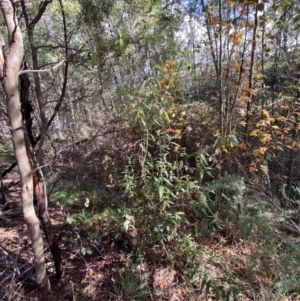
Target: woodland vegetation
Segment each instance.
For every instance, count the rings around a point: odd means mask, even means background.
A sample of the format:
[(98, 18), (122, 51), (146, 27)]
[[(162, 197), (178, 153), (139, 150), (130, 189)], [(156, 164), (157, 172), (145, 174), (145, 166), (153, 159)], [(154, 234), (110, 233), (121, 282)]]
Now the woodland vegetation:
[(300, 300), (300, 3), (295, 0), (154, 0), (0, 0), (1, 22), (0, 80), (2, 85), (0, 103), (0, 300), (24, 300), (238, 300), (285, 301)]

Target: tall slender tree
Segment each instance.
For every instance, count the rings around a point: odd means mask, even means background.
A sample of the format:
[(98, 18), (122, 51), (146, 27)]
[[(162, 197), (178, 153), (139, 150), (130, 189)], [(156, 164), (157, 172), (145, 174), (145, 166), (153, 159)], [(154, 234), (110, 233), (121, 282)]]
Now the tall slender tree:
[(45, 266), (45, 258), (43, 250), (43, 241), (39, 225), (39, 220), (36, 215), (34, 208), (33, 197), (33, 178), (31, 164), (26, 147), (26, 140), (28, 135), (26, 129), (23, 124), (21, 110), (21, 105), (19, 97), (18, 82), (19, 72), (23, 59), (24, 51), (22, 35), (16, 14), (16, 10), (12, 1), (6, 0), (1, 0), (0, 5), (7, 29), (8, 35), (8, 42), (9, 52), (4, 61), (3, 69), (2, 86), (5, 93), (11, 129), (12, 140), (16, 158), (18, 165), (22, 184), (21, 189), (21, 196), (24, 219), (28, 229), (31, 239), (34, 258), (36, 276), (36, 280), (39, 287), (46, 291), (50, 291), (50, 285)]

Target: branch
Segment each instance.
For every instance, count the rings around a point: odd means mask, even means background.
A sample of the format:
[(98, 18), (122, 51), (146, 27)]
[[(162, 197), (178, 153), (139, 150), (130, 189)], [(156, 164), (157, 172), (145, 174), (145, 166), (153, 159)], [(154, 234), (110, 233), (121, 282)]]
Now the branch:
[(35, 28), (34, 27), (38, 22), (41, 18), (46, 9), (46, 7), (54, 0), (45, 0), (47, 1), (42, 1), (39, 6), (39, 10), (37, 14), (34, 18), (30, 23), (31, 29)]
[(65, 60), (64, 60), (60, 62), (53, 67), (48, 69), (38, 70), (23, 70), (19, 71), (19, 75), (20, 75), (28, 73), (38, 73), (51, 72), (58, 68), (59, 67), (64, 63), (67, 61)]
[(54, 109), (54, 112), (48, 122), (48, 129), (56, 116), (61, 106), (66, 93), (68, 78), (68, 72), (69, 62), (67, 58), (69, 57), (68, 52), (68, 45), (67, 28), (65, 14), (63, 5), (61, 0), (59, 0), (60, 5), (61, 9), (62, 17), (63, 21), (64, 37), (65, 49), (66, 63), (64, 73), (64, 77), (62, 87), (62, 91), (59, 100)]
[(6, 176), (5, 175), (9, 173), (16, 165), (17, 167), (17, 163), (15, 161), (11, 166), (2, 172), (1, 176), (2, 178)]

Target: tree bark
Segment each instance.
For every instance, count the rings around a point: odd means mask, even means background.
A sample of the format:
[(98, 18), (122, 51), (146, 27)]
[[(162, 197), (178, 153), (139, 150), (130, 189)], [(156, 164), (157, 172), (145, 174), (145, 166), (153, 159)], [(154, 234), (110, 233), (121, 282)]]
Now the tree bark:
[(39, 221), (34, 210), (33, 197), (33, 177), (31, 168), (26, 149), (25, 140), (26, 129), (23, 125), (22, 118), (18, 87), (18, 75), (24, 54), (24, 50), (22, 36), (15, 12), (15, 8), (12, 1), (8, 0), (0, 0), (0, 7), (7, 27), (9, 40), (9, 53), (6, 58), (4, 68), (3, 77), (1, 81), (6, 97), (8, 111), (11, 129), (12, 140), (15, 154), (19, 169), (21, 181), (21, 195), (24, 220), (27, 225), (29, 234), (31, 238), (34, 257), (36, 280), (39, 287), (45, 291), (50, 291), (50, 284), (45, 267), (45, 259), (43, 247), (43, 241), (39, 225)]
[[(33, 176), (34, 186), (34, 191), (38, 207), (38, 215), (41, 222), (48, 241), (51, 252), (53, 257), (56, 270), (56, 278), (59, 279), (62, 274), (62, 266), (61, 251), (57, 243), (53, 232), (50, 218), (48, 212), (48, 201), (45, 181), (41, 167), (44, 163), (44, 149), (43, 147), (48, 128), (48, 121), (46, 115), (46, 108), (44, 102), (39, 73), (34, 73), (35, 93), (39, 107), (41, 122), (41, 127), (39, 143), (35, 154), (33, 150), (37, 143), (37, 139), (33, 139), (31, 128), (31, 109), (29, 101), (29, 80), (28, 73), (23, 73), (21, 77), (23, 85), (21, 86), (23, 93), (22, 102), (25, 102), (27, 110), (23, 112), (24, 116), (27, 113), (24, 117), (27, 127), (28, 137), (30, 139), (26, 139), (27, 153), (30, 158)], [(52, 0), (44, 1), (35, 18), (30, 22), (26, 7), (24, 0), (21, 1), (22, 10), (24, 17), (30, 46), (32, 55), (32, 65), (34, 70), (39, 70), (37, 48), (34, 37), (34, 28), (35, 26), (42, 16), (48, 4), (52, 3)], [(23, 70), (26, 71), (26, 63)]]
[[(34, 147), (36, 144), (36, 140), (34, 137), (32, 130), (32, 117), (33, 107), (30, 100), (29, 93), (29, 89), (30, 83), (28, 73), (23, 73), (20, 77), (20, 90), (22, 113), (24, 124), (26, 128), (25, 140), (25, 144), (33, 176), (34, 191), (34, 195), (37, 202), (38, 210), (38, 216), (41, 222), (48, 241), (51, 252), (53, 256), (56, 272), (56, 278), (59, 279), (62, 274), (62, 266), (61, 251), (58, 245), (53, 233), (51, 221), (48, 212), (48, 200), (47, 198), (45, 181), (41, 169), (40, 169), (35, 156)], [(23, 70), (27, 70), (27, 65), (24, 59), (23, 66)]]

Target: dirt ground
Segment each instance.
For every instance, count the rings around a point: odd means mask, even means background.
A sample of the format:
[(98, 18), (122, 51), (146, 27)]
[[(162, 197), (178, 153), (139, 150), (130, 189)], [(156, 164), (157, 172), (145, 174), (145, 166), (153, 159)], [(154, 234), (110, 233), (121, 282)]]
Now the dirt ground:
[[(120, 252), (121, 241), (116, 244), (110, 242), (110, 234), (101, 235), (101, 241), (94, 240), (90, 240), (88, 254), (83, 254), (82, 250), (83, 246), (86, 242), (83, 238), (90, 235), (65, 222), (64, 214), (56, 208), (51, 208), (49, 212), (52, 219), (52, 223), (54, 232), (57, 236), (58, 243), (62, 251), (64, 274), (60, 280), (55, 280), (55, 272), (51, 254), (45, 239), (44, 244), (47, 270), (51, 281), (53, 292), (52, 300), (84, 300), (83, 296), (75, 298), (75, 294), (80, 294), (88, 288), (87, 297), (85, 300), (110, 300), (107, 294), (112, 275), (118, 270), (123, 268), (125, 263)], [(19, 215), (17, 217), (15, 209), (14, 216), (0, 216), (0, 281), (2, 289), (0, 289), (0, 300), (23, 300), (22, 296), (29, 300), (38, 300), (38, 293), (35, 287), (34, 282), (33, 254), (31, 249), (31, 245), (26, 227)], [(93, 233), (98, 230), (94, 229)]]
[[(64, 274), (60, 280), (56, 280), (54, 266), (51, 253), (44, 238), (44, 245), (46, 260), (46, 265), (52, 288), (52, 294), (47, 296), (41, 294), (36, 288), (34, 278), (33, 255), (30, 241), (26, 227), (21, 218), (21, 208), (19, 207), (19, 215), (14, 208), (14, 216), (8, 217), (8, 214), (0, 216), (0, 300), (121, 300), (135, 300), (133, 299), (122, 298), (122, 284), (118, 287), (118, 278), (124, 271), (130, 260), (127, 255), (130, 250), (130, 241), (125, 237), (116, 237), (115, 233), (107, 227), (94, 225), (91, 229), (79, 229), (75, 226), (67, 223), (65, 215), (58, 207), (48, 209), (52, 220), (53, 229), (62, 252)], [(150, 296), (148, 300), (190, 300), (185, 289), (177, 285), (178, 279), (175, 271), (169, 268), (156, 268), (152, 276), (153, 285), (161, 291), (159, 296)], [(135, 272), (143, 274), (151, 270), (150, 264), (144, 263), (138, 266)], [(82, 249), (86, 249), (85, 254)]]
[[(0, 212), (0, 300), (6, 301), (32, 300), (67, 301), (112, 300), (127, 301), (131, 300), (180, 301), (210, 301), (215, 300), (215, 295), (209, 291), (205, 294), (200, 292), (201, 282), (197, 286), (187, 285), (186, 276), (179, 273), (175, 270), (173, 264), (162, 259), (163, 251), (158, 255), (147, 255), (147, 260), (140, 260), (139, 263), (133, 258), (135, 253), (136, 235), (134, 231), (124, 234), (121, 230), (103, 222), (91, 221), (89, 225), (79, 226), (72, 223), (69, 219), (69, 214), (80, 213), (81, 208), (68, 207), (68, 214), (60, 204), (52, 204), (49, 209), (53, 230), (62, 252), (63, 267), (64, 273), (60, 280), (56, 280), (53, 259), (46, 240), (44, 236), (44, 251), (46, 259), (46, 267), (52, 287), (52, 293), (45, 296), (36, 288), (34, 275), (33, 256), (30, 240), (26, 226), (22, 218), (22, 211), (19, 199), (19, 191), (11, 190), (7, 198), (7, 202)], [(228, 246), (227, 250), (217, 244), (204, 243), (204, 253), (216, 252), (224, 255), (224, 252), (233, 255), (228, 258), (242, 257), (252, 253), (251, 248), (246, 244)], [(222, 266), (213, 265), (202, 257), (201, 264), (211, 272), (212, 276), (221, 278), (224, 273)], [(257, 300), (249, 289), (245, 289), (240, 295), (243, 301)], [(134, 267), (133, 273), (126, 273), (128, 267)]]

